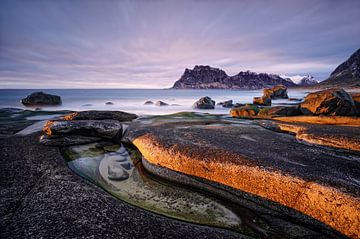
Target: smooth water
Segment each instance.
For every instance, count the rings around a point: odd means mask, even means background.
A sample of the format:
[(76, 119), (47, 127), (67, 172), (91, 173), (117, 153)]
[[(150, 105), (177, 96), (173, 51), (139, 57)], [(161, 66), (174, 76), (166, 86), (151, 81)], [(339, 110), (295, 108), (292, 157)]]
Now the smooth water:
[[(262, 96), (262, 90), (194, 90), (188, 89), (184, 90), (166, 89), (50, 89), (41, 91), (61, 96), (63, 102), (61, 106), (51, 107), (42, 107), (43, 110), (116, 110), (126, 111), (142, 115), (154, 115), (167, 114), (185, 111), (198, 111), (219, 114), (227, 114), (229, 109), (218, 106), (213, 110), (194, 110), (192, 107), (193, 103), (201, 97), (208, 96), (217, 102), (228, 100), (233, 100), (234, 103), (252, 103), (253, 97)], [(0, 108), (10, 107), (21, 108), (27, 108), (21, 104), (20, 100), (33, 92), (41, 90), (28, 89), (10, 90), (0, 89)], [(289, 90), (288, 94), (290, 98), (302, 98), (308, 93), (300, 90)], [(166, 102), (170, 106), (143, 105), (148, 100), (155, 102), (159, 100)], [(289, 100), (273, 100), (273, 104), (289, 103)], [(105, 103), (111, 101), (114, 105), (106, 105)]]

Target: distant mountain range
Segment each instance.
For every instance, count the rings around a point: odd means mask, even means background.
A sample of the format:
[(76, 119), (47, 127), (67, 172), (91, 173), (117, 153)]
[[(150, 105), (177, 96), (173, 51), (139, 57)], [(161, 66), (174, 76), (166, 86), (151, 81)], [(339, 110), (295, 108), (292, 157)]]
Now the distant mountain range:
[(281, 84), (287, 87), (313, 87), (318, 88), (341, 87), (349, 88), (352, 87), (360, 87), (360, 48), (347, 60), (340, 65), (333, 71), (328, 79), (319, 83), (312, 75), (291, 77), (285, 76), (280, 76), (275, 74), (257, 73), (249, 71), (241, 72), (233, 76), (228, 76), (223, 70), (207, 66), (197, 65), (192, 69), (186, 69), (180, 79), (174, 83), (172, 88), (177, 89), (259, 89), (272, 87)]
[(283, 78), (278, 75), (274, 74), (261, 73), (257, 73), (249, 71), (241, 72), (236, 75), (232, 76), (228, 76), (224, 71), (220, 69), (207, 66), (196, 65), (193, 69), (185, 69), (185, 71), (179, 80), (175, 82), (173, 88), (178, 89), (259, 89), (271, 87), (281, 84), (287, 87), (295, 87), (300, 85), (302, 86), (310, 84), (314, 84), (314, 80), (312, 76), (304, 77), (301, 80), (299, 84), (294, 83), (290, 78)]

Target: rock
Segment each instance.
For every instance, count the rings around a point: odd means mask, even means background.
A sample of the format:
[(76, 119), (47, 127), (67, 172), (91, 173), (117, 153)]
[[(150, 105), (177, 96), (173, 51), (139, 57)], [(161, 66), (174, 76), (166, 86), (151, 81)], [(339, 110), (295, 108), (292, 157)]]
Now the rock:
[(162, 101), (158, 101), (154, 104), (157, 106), (168, 106), (168, 104)]
[(228, 76), (224, 71), (220, 69), (207, 66), (196, 65), (193, 69), (186, 69), (180, 79), (174, 83), (173, 89), (261, 89), (266, 87), (270, 87), (281, 84), (289, 87), (297, 85), (290, 80), (284, 79), (277, 75), (271, 74), (262, 73), (258, 74), (250, 71), (240, 72), (236, 75), (232, 76)]
[(286, 87), (283, 85), (277, 85), (270, 89), (271, 88), (267, 88), (263, 90), (263, 97), (274, 99), (286, 99), (288, 98), (287, 91), (287, 87)]
[(302, 98), (288, 98), (289, 101), (299, 101), (299, 102), (303, 100)]
[(51, 105), (59, 105), (63, 102), (61, 102), (61, 97), (56, 95), (47, 94), (42, 92), (34, 92), (25, 98), (21, 100), (21, 103), (26, 106)]
[(99, 137), (108, 139), (112, 139), (116, 140), (121, 139), (122, 133), (122, 125), (119, 121), (115, 120), (73, 120), (69, 121), (65, 120), (60, 121), (56, 121), (48, 120), (43, 129), (46, 134), (50, 136), (55, 135), (78, 135), (95, 137)]
[(66, 120), (117, 120), (121, 122), (128, 121), (130, 121), (138, 117), (137, 116), (137, 115), (125, 112), (119, 111), (103, 111), (92, 110), (88, 111), (81, 111), (72, 113), (64, 116), (63, 119)]
[(233, 106), (233, 108), (239, 108), (245, 106), (245, 104), (241, 103), (235, 103)]
[(147, 101), (143, 104), (146, 105), (153, 105), (155, 103), (152, 101)]
[(47, 146), (61, 146), (59, 147), (65, 146), (78, 145), (91, 143), (100, 141), (102, 139), (98, 137), (93, 137), (77, 135), (52, 135), (50, 136), (46, 135), (42, 135), (40, 138), (40, 143)]
[(264, 97), (254, 97), (253, 100), (253, 104), (257, 105), (270, 106), (271, 104), (271, 98), (266, 97), (262, 96)]
[(94, 106), (91, 104), (84, 104), (81, 106), (86, 107)]
[(356, 107), (354, 101), (348, 93), (342, 89), (327, 89), (329, 90), (324, 90), (308, 94), (300, 105), (300, 108), (303, 114), (308, 115), (318, 115), (349, 116), (356, 115)]
[(255, 106), (245, 106), (238, 108), (234, 108), (230, 110), (230, 115), (233, 117), (243, 117), (256, 116), (259, 112), (259, 108)]
[(353, 100), (357, 110), (357, 116), (360, 116), (360, 93), (352, 93), (351, 96)]
[(114, 105), (114, 103), (112, 102), (107, 102), (104, 104), (109, 105)]
[(264, 108), (260, 109), (259, 113), (257, 114), (260, 116), (296, 116), (301, 115), (301, 112), (298, 107), (279, 106), (275, 106), (277, 107)]
[(215, 107), (215, 101), (213, 101), (210, 97), (206, 96), (201, 98), (193, 104), (193, 108), (198, 109), (214, 109)]
[(128, 172), (125, 171), (122, 166), (118, 165), (118, 163), (112, 163), (108, 165), (108, 178), (112, 180), (121, 181), (126, 179), (130, 177), (129, 176)]
[(233, 107), (233, 101), (231, 100), (227, 100), (229, 101), (225, 101), (217, 103), (217, 105), (220, 105), (225, 108), (229, 108)]

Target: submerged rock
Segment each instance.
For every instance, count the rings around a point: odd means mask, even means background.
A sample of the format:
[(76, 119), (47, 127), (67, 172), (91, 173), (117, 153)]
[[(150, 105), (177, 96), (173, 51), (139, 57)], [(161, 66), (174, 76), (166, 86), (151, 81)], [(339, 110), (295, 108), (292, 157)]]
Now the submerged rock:
[(215, 101), (210, 98), (211, 97), (206, 96), (201, 98), (193, 104), (193, 108), (198, 109), (214, 109), (215, 107)]
[(157, 106), (168, 106), (168, 104), (162, 101), (158, 101), (154, 104)]
[(121, 139), (122, 131), (122, 125), (119, 121), (115, 120), (73, 120), (69, 121), (65, 120), (60, 121), (56, 121), (48, 120), (43, 129), (43, 131), (48, 135), (77, 135), (97, 137), (105, 138), (110, 139)]
[(152, 101), (147, 101), (143, 104), (146, 105), (153, 105), (155, 103)]
[(253, 104), (257, 105), (270, 106), (271, 104), (271, 98), (267, 97), (263, 97), (265, 96), (261, 97), (254, 97), (253, 100)]
[(278, 85), (271, 88), (267, 88), (263, 90), (263, 97), (274, 99), (286, 99), (288, 98), (287, 91), (287, 87), (286, 87), (283, 85)]
[(21, 103), (26, 106), (30, 106), (47, 105), (59, 105), (63, 102), (61, 102), (61, 97), (56, 95), (47, 94), (43, 92), (34, 92), (25, 98), (21, 100)]
[(114, 105), (114, 103), (112, 102), (107, 102), (104, 104), (109, 105)]
[(229, 108), (233, 107), (233, 100), (227, 100), (229, 101), (225, 101), (217, 103), (217, 105), (220, 105), (225, 108)]
[(67, 115), (62, 118), (65, 120), (117, 120), (121, 122), (126, 121), (130, 121), (138, 117), (137, 116), (137, 115), (130, 113), (119, 111), (106, 111), (91, 110), (87, 111), (81, 111), (72, 113)]
[(118, 164), (109, 164), (108, 167), (108, 178), (112, 180), (125, 180), (125, 179), (129, 178), (129, 173), (124, 170), (123, 167)]
[(355, 104), (351, 96), (347, 92), (342, 89), (328, 89), (308, 94), (305, 98), (304, 102), (300, 103), (300, 108), (303, 114), (308, 115), (322, 115), (345, 116), (349, 116), (356, 115), (357, 112)]

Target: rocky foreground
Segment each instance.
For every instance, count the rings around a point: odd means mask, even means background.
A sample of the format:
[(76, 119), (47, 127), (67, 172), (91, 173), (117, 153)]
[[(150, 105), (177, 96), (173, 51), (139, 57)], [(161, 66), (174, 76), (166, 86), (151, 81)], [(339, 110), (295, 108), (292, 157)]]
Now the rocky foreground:
[[(265, 117), (258, 115), (236, 118), (228, 116), (188, 113), (137, 118), (134, 114), (112, 111), (60, 112), (65, 115), (46, 122), (41, 139), (36, 124), (19, 132), (30, 124), (25, 118), (35, 112), (10, 109), (1, 111), (1, 157), (2, 161), (1, 216), (1, 236), (13, 238), (34, 237), (101, 237), (105, 235), (110, 238), (186, 238), (190, 237), (203, 238), (318, 238), (359, 238), (360, 218), (360, 122), (357, 116), (337, 116), (352, 110), (351, 115), (357, 114), (357, 107), (351, 98), (343, 104), (336, 104), (339, 99), (330, 94), (330, 107), (320, 106), (306, 108), (312, 115), (279, 116), (280, 109), (273, 107), (267, 110)], [(242, 218), (244, 227), (250, 228), (250, 232), (242, 229), (236, 232), (181, 222), (148, 212), (115, 199), (94, 185), (85, 182), (69, 170), (58, 148), (87, 144), (105, 141), (134, 147), (141, 153), (143, 167), (153, 175), (189, 187), (215, 195), (233, 206), (240, 207), (242, 211), (251, 211), (251, 219)], [(119, 169), (112, 168), (110, 180), (119, 180)], [(216, 103), (205, 97), (200, 103), (212, 106)], [(323, 112), (322, 107), (327, 109), (329, 116), (316, 115), (318, 111)], [(260, 221), (262, 226), (257, 227), (255, 221)]]

